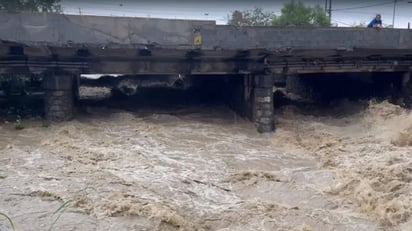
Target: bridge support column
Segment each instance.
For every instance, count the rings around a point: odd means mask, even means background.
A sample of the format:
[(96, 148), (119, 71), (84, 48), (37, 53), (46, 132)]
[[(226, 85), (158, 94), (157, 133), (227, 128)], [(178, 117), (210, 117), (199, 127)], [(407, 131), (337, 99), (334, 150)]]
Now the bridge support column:
[(246, 75), (242, 78), (234, 78), (229, 81), (227, 86), (228, 98), (228, 103), (230, 107), (242, 116), (251, 120), (256, 126), (257, 130), (261, 133), (270, 132), (274, 130), (274, 120), (273, 83), (273, 76), (269, 75)]
[(274, 131), (274, 101), (273, 88), (274, 80), (272, 75), (257, 75), (253, 77), (253, 82), (252, 112), (252, 120), (260, 133), (264, 133)]
[(412, 107), (412, 73), (410, 72), (405, 72), (402, 78), (402, 93), (403, 103), (405, 107), (410, 108)]
[(44, 100), (45, 110), (45, 116), (47, 120), (58, 122), (69, 120), (73, 118), (74, 92), (73, 86), (74, 84), (74, 80), (73, 76), (69, 75), (53, 75), (49, 76), (45, 76), (43, 84), (44, 84), (45, 96)]

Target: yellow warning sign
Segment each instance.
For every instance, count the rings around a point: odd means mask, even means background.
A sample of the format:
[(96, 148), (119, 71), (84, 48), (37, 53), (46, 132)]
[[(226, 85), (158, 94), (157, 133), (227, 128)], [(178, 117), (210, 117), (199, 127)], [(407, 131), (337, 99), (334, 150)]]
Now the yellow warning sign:
[(201, 44), (202, 46), (202, 36), (200, 35), (195, 35), (194, 40), (194, 45), (200, 46)]

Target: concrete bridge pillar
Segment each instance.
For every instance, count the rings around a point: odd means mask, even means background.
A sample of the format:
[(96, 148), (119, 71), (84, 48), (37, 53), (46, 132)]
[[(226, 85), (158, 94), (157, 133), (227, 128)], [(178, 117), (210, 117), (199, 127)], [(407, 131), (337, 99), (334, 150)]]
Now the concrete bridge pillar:
[(43, 81), (45, 93), (44, 103), (45, 107), (45, 115), (47, 120), (58, 122), (69, 120), (73, 118), (74, 92), (74, 80), (73, 76), (65, 74), (60, 74), (56, 75), (49, 75), (45, 76)]
[(229, 81), (227, 86), (228, 92), (228, 103), (232, 109), (242, 116), (243, 116), (249, 119), (255, 124), (258, 131), (262, 133), (274, 131), (274, 104), (273, 89), (274, 79), (272, 75), (246, 75), (241, 78), (234, 78)]
[(272, 75), (254, 75), (253, 78), (253, 83), (252, 88), (253, 86), (252, 111), (252, 120), (260, 133), (262, 133), (274, 131), (274, 104), (273, 99), (274, 101), (273, 89), (274, 79)]

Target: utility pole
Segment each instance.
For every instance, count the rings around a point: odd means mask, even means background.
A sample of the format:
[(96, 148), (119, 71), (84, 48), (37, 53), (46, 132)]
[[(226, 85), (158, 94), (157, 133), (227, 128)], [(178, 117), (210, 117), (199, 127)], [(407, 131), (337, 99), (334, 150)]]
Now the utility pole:
[[(408, 29), (410, 29), (410, 22), (408, 22)], [(412, 2), (412, 1), (408, 1), (408, 4), (411, 4)]]
[(393, 14), (393, 18), (392, 23), (393, 28), (395, 28), (395, 20), (396, 8), (397, 0), (394, 0)]
[(329, 19), (331, 25), (332, 22), (332, 0), (329, 0), (329, 9), (328, 7)]
[(329, 17), (330, 24), (332, 21), (332, 0), (325, 0), (325, 12)]

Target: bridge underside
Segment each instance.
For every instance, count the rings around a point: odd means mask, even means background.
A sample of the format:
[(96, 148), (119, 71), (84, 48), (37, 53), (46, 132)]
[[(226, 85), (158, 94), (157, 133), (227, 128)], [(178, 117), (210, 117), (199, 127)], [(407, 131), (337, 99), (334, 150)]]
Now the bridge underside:
[(153, 85), (160, 79), (155, 76), (167, 75), (199, 77), (205, 75), (212, 76), (241, 76), (242, 81), (232, 81), (230, 89), (231, 105), (236, 111), (252, 120), (260, 132), (266, 132), (274, 130), (273, 107), (273, 90), (274, 82), (280, 79), (287, 81), (288, 76), (299, 74), (363, 72), (400, 72), (409, 73), (412, 69), (412, 50), (404, 50), (400, 51), (390, 50), (288, 50), (272, 52), (265, 50), (207, 50), (193, 49), (187, 50), (146, 48), (142, 49), (97, 47), (93, 48), (53, 47), (30, 47), (16, 44), (10, 45), (3, 44), (0, 48), (0, 74), (34, 74), (44, 76), (45, 102), (46, 117), (51, 120), (58, 121), (70, 119), (73, 115), (74, 95), (77, 88), (78, 77), (82, 74), (111, 74), (132, 76), (137, 79), (145, 77), (145, 81)]
[(388, 49), (320, 50), (311, 49), (303, 50), (278, 50), (274, 51), (264, 50), (211, 50), (191, 49), (187, 50), (155, 48), (117, 48), (97, 47), (91, 48), (55, 47), (41, 46), (35, 47), (13, 44), (0, 43), (0, 73), (29, 73), (40, 74), (54, 70), (59, 70), (76, 74), (97, 74), (106, 73), (134, 75), (181, 74), (185, 75), (224, 74), (246, 74), (268, 72), (279, 74), (333, 73), (352, 72), (389, 72), (410, 71), (412, 64), (412, 49), (404, 49), (400, 50)]
[(246, 27), (220, 26), (212, 21), (171, 20), (136, 18), (82, 16), (51, 14), (6, 14), (0, 13), (0, 74), (29, 74), (42, 76), (45, 93), (46, 116), (52, 120), (65, 120), (72, 117), (73, 97), (78, 87), (79, 76), (83, 74), (104, 74), (127, 75), (139, 80), (138, 85), (161, 81), (158, 77), (172, 75), (163, 85), (174, 85), (177, 76), (178, 80), (187, 76), (194, 78), (213, 75), (217, 78), (228, 75), (241, 78), (230, 83), (229, 93), (232, 97), (231, 107), (253, 120), (261, 132), (273, 130), (273, 88), (276, 82), (288, 80), (299, 74), (369, 72), (388, 72), (405, 73), (405, 82), (408, 82), (412, 68), (412, 33), (408, 30), (370, 30), (358, 28), (312, 28)]

